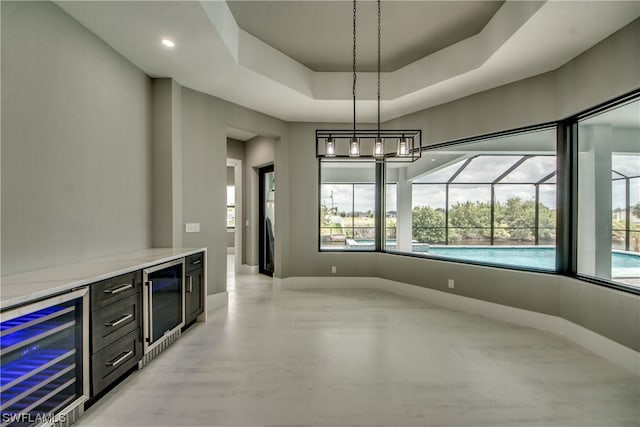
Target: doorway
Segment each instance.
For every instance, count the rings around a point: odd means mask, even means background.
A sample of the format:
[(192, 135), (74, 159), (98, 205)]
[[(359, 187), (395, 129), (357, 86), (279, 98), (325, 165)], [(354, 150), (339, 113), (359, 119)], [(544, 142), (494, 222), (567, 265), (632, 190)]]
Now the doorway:
[(275, 174), (273, 165), (269, 165), (258, 170), (259, 178), (259, 272), (266, 275), (273, 276), (275, 268), (274, 236), (275, 210)]
[(241, 269), (243, 254), (243, 221), (242, 202), (243, 198), (242, 187), (242, 160), (230, 158), (227, 158), (227, 261), (227, 290), (235, 288), (235, 276)]

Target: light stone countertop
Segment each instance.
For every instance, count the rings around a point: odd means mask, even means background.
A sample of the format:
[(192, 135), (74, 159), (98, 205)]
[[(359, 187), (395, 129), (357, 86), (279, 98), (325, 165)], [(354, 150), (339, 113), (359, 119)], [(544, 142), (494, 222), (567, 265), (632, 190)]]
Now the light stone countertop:
[(20, 305), (69, 291), (77, 287), (86, 285), (106, 279), (170, 261), (207, 250), (205, 248), (153, 248), (70, 264), (6, 276), (0, 277), (0, 310)]

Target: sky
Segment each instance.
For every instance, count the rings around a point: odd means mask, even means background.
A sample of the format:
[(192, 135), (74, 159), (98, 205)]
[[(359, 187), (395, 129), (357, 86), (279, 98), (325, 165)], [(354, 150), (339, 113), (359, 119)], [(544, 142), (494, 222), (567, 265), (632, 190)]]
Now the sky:
[[(473, 201), (490, 202), (491, 194), (489, 182), (494, 180), (522, 158), (522, 156), (482, 156), (473, 160), (454, 181), (450, 187), (449, 200), (451, 206), (457, 202)], [(364, 212), (375, 209), (375, 185), (371, 184), (322, 184), (321, 202), (327, 207), (336, 206), (340, 212)], [(535, 157), (527, 160), (507, 176), (502, 182), (533, 182), (538, 181), (553, 171), (555, 166), (555, 157)], [(445, 184), (413, 185), (412, 206), (428, 206), (445, 209)], [(504, 202), (511, 197), (518, 197), (524, 200), (535, 200), (535, 187), (529, 184), (496, 185), (496, 199), (500, 202)], [(464, 160), (423, 177), (416, 182), (446, 182), (463, 164)], [(541, 187), (540, 202), (550, 208), (555, 209), (555, 185), (546, 185)], [(388, 183), (386, 194), (386, 211), (397, 211), (397, 197), (395, 185)], [(470, 182), (488, 182), (482, 185), (472, 184), (463, 184)]]

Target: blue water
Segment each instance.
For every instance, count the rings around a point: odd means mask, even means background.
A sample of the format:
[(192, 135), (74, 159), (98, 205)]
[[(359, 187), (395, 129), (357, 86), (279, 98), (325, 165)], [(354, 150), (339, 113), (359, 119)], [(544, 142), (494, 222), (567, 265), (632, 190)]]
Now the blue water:
[(538, 269), (555, 270), (555, 265), (556, 249), (545, 247), (501, 247), (497, 246), (489, 247), (459, 247), (451, 246), (447, 247), (437, 246), (431, 246), (425, 251), (419, 251), (439, 256), (477, 262), (534, 268)]
[[(413, 248), (413, 253), (422, 253), (449, 258), (491, 264), (548, 270), (555, 270), (556, 249), (554, 247), (524, 246), (517, 247), (511, 246), (442, 246), (414, 243)], [(612, 252), (612, 277), (640, 277), (640, 255), (622, 252)], [(373, 240), (357, 240), (357, 245), (351, 246), (349, 249), (374, 250)], [(395, 251), (395, 240), (387, 240), (387, 250)]]
[[(425, 252), (434, 255), (477, 262), (551, 270), (555, 270), (555, 263), (556, 249), (552, 247), (476, 247), (432, 246)], [(620, 252), (612, 252), (612, 268), (613, 276), (640, 276), (640, 255)]]

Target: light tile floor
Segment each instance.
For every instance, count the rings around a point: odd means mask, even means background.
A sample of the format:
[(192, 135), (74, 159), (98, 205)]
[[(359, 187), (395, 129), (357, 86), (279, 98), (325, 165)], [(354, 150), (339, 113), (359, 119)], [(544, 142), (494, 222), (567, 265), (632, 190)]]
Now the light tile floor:
[(210, 313), (210, 321), (190, 329), (181, 339), (144, 369), (133, 374), (92, 407), (79, 422), (79, 426), (241, 426), (245, 427), (364, 426), (595, 426), (640, 426), (640, 379), (577, 346), (551, 334), (446, 309), (380, 291), (350, 290), (273, 291), (269, 277), (252, 275), (235, 276), (227, 309)]

